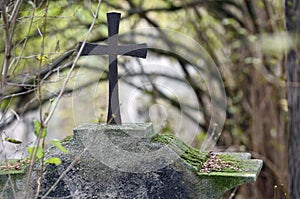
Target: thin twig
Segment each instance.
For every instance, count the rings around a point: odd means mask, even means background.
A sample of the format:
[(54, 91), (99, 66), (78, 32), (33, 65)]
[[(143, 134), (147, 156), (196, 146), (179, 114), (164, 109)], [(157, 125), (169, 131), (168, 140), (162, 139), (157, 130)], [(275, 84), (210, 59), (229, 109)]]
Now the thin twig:
[(56, 101), (54, 103), (52, 108), (47, 117), (43, 122), (43, 126), (46, 126), (49, 122), (53, 115), (58, 104), (58, 103), (63, 95), (67, 85), (69, 81), (74, 68), (76, 67), (76, 63), (78, 62), (81, 52), (82, 52), (86, 42), (87, 42), (88, 37), (92, 30), (95, 24), (98, 17), (99, 12), (100, 8), (101, 0), (98, 0), (98, 3), (97, 10), (92, 23), (84, 39), (77, 55), (74, 60), (69, 72), (68, 73), (66, 78), (63, 83), (62, 87), (58, 96), (57, 97)]
[[(25, 191), (24, 198), (26, 199), (28, 194), (29, 186), (31, 178), (31, 173), (32, 175), (34, 165), (38, 150), (38, 147), (40, 144), (41, 139), (45, 139), (42, 137), (45, 126), (43, 126), (41, 121), (43, 120), (42, 111), (42, 102), (41, 104), (42, 98), (42, 94), (40, 81), (40, 77), (39, 75), (37, 79), (38, 83), (37, 92), (38, 95), (40, 119), (41, 127), (39, 131), (37, 139), (35, 140), (34, 149), (32, 154), (31, 155), (30, 160), (31, 160), (27, 175), (25, 187)], [(42, 33), (41, 34), (42, 39), (41, 44), (41, 56), (45, 55), (44, 54), (44, 49), (45, 43), (47, 18), (49, 6), (49, 1), (47, 1), (46, 6), (44, 17)], [(39, 71), (41, 71), (42, 63), (42, 58), (39, 63)], [(43, 163), (44, 163), (42, 158), (42, 169), (43, 167)]]
[(75, 164), (88, 149), (91, 146), (87, 146), (79, 155), (75, 157), (75, 158), (71, 163), (63, 172), (56, 181), (50, 188), (42, 197), (42, 199), (46, 198), (51, 192), (54, 188), (55, 189), (58, 184), (67, 173), (68, 172), (73, 168)]
[(20, 55), (17, 57), (16, 58), (16, 63), (14, 64), (15, 66), (13, 68), (11, 73), (15, 73), (14, 72), (18, 65), (24, 52), (26, 46), (29, 39), (29, 36), (32, 28), (33, 22), (33, 20), (35, 16), (35, 12), (36, 8), (34, 8), (32, 12), (31, 18), (30, 21), (29, 26), (25, 40), (21, 49)]
[(236, 194), (236, 193), (238, 189), (238, 187), (235, 187), (235, 188), (231, 193), (228, 199), (233, 199)]
[(3, 22), (5, 34), (5, 56), (3, 61), (2, 72), (1, 84), (0, 97), (0, 104), (2, 104), (2, 96), (4, 93), (5, 85), (9, 63), (10, 57), (10, 52), (11, 44), (9, 43), (10, 39), (9, 29), (10, 29), (5, 6), (5, 4), (2, 0), (0, 7), (1, 5), (1, 11)]
[[(1, 12), (3, 20), (5, 35), (5, 56), (3, 61), (2, 72), (1, 84), (0, 93), (0, 105), (2, 104), (3, 96), (3, 95), (5, 91), (5, 86), (6, 84), (8, 71), (10, 63), (12, 46), (12, 40), (14, 33), (16, 23), (16, 19), (21, 5), (22, 4), (22, 0), (18, 0), (15, 2), (15, 6), (11, 15), (10, 19), (8, 19), (8, 14), (6, 11), (5, 2), (1, 0)], [(4, 113), (0, 119), (0, 121), (4, 118), (5, 114)]]

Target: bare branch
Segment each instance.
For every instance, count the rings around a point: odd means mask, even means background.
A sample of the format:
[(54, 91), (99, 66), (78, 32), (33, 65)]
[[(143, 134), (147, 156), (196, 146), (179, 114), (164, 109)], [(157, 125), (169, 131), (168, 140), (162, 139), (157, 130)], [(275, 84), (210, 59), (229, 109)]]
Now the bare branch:
[(46, 126), (49, 122), (49, 121), (52, 117), (54, 113), (59, 101), (63, 95), (65, 89), (68, 83), (71, 76), (72, 72), (75, 67), (77, 62), (84, 47), (86, 42), (87, 42), (88, 37), (92, 30), (95, 24), (98, 17), (101, 1), (102, 0), (98, 0), (98, 4), (95, 16), (94, 17), (93, 21), (85, 37), (81, 47), (71, 67), (63, 84), (60, 92), (56, 100), (53, 105), (52, 109), (47, 117), (43, 122), (43, 125)]

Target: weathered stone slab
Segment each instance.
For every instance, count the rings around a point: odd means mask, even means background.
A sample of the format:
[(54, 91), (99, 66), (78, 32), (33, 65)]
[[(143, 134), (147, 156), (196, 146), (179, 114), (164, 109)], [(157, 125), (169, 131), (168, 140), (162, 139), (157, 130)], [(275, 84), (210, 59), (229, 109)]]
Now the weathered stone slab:
[(44, 174), (40, 196), (52, 197), (56, 198), (60, 197), (73, 198), (141, 198), (145, 199), (168, 198), (191, 198), (210, 199), (219, 198), (224, 192), (241, 184), (255, 181), (259, 173), (262, 166), (262, 160), (250, 160), (250, 154), (246, 153), (238, 153), (220, 154), (220, 156), (231, 160), (235, 159), (241, 169), (238, 171), (222, 171), (200, 172), (200, 167), (207, 158), (207, 153), (201, 153), (194, 149), (191, 149), (178, 139), (170, 137), (165, 138), (169, 142), (159, 142), (155, 138), (153, 128), (151, 124), (123, 124), (122, 126), (108, 125), (85, 124), (80, 126), (74, 130), (74, 136), (63, 143), (69, 154), (65, 154), (54, 148), (50, 148), (47, 156), (62, 158), (62, 164), (58, 166), (51, 165), (47, 165)]
[[(74, 138), (68, 141), (65, 146), (71, 154), (67, 156), (55, 150), (50, 150), (50, 154), (63, 158), (63, 164), (59, 166), (48, 166), (45, 179), (52, 179), (44, 181), (41, 195), (44, 195), (58, 177), (64, 173), (69, 167), (70, 169), (57, 185), (57, 188), (50, 192), (48, 196), (54, 197), (71, 196), (75, 197), (106, 198), (210, 198), (208, 199), (217, 198), (226, 191), (236, 186), (247, 182), (251, 182), (255, 181), (261, 167), (261, 161), (253, 160), (249, 160), (244, 164), (249, 164), (249, 170), (241, 172), (217, 172), (203, 173), (199, 174), (195, 168), (190, 165), (180, 156), (185, 151), (176, 150), (168, 145), (151, 142), (151, 138), (154, 134), (153, 129), (151, 124), (125, 124), (121, 126), (111, 125), (104, 125), (88, 124), (80, 126), (74, 130)], [(236, 153), (231, 155), (244, 159), (249, 158), (249, 154), (243, 154), (244, 157)], [(73, 162), (74, 166), (70, 167)]]

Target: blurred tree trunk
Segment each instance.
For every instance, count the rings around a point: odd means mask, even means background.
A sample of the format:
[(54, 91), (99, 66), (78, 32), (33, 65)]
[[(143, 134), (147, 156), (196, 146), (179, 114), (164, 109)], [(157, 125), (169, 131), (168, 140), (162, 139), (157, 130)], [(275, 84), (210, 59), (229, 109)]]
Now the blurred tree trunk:
[(289, 142), (289, 160), (290, 190), (290, 198), (300, 198), (300, 191), (299, 187), (300, 183), (300, 171), (299, 173), (300, 157), (299, 155), (300, 151), (300, 92), (299, 88), (300, 84), (300, 56), (299, 45), (300, 23), (300, 0), (285, 0), (286, 22), (286, 26), (287, 30), (293, 38), (295, 46), (288, 52), (287, 57), (286, 69), (287, 79), (287, 94), (289, 109), (289, 129), (290, 133)]

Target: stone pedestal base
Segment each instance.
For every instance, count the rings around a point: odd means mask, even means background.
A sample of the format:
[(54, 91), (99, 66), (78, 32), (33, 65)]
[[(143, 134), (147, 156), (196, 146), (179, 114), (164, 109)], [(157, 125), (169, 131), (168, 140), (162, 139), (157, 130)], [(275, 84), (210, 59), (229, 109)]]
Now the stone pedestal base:
[[(64, 147), (70, 152), (66, 155), (54, 147), (50, 148), (47, 154), (48, 157), (58, 157), (62, 160), (62, 164), (58, 166), (50, 165), (46, 166), (41, 187), (40, 196), (44, 196), (58, 198), (66, 197), (75, 198), (93, 198), (130, 199), (135, 198), (150, 199), (155, 199), (159, 198), (164, 199), (176, 198), (193, 199), (197, 198), (206, 199), (210, 199), (219, 198), (226, 191), (236, 186), (246, 183), (255, 181), (259, 173), (262, 166), (262, 160), (250, 160), (250, 155), (246, 153), (230, 153), (229, 155), (236, 158), (243, 167), (248, 169), (234, 172), (218, 172), (214, 171), (207, 173), (202, 173), (198, 171), (201, 169), (189, 163), (189, 157), (195, 161), (195, 157), (190, 157), (186, 150), (190, 149), (179, 140), (174, 140), (167, 143), (156, 142), (152, 140), (154, 133), (153, 128), (151, 124), (125, 124), (121, 126), (88, 124), (80, 126), (74, 130), (74, 137), (63, 142)], [(203, 160), (199, 158), (199, 163)], [(34, 176), (38, 176), (38, 171)], [(22, 193), (18, 191), (17, 194)], [(34, 187), (32, 189), (34, 193)]]

